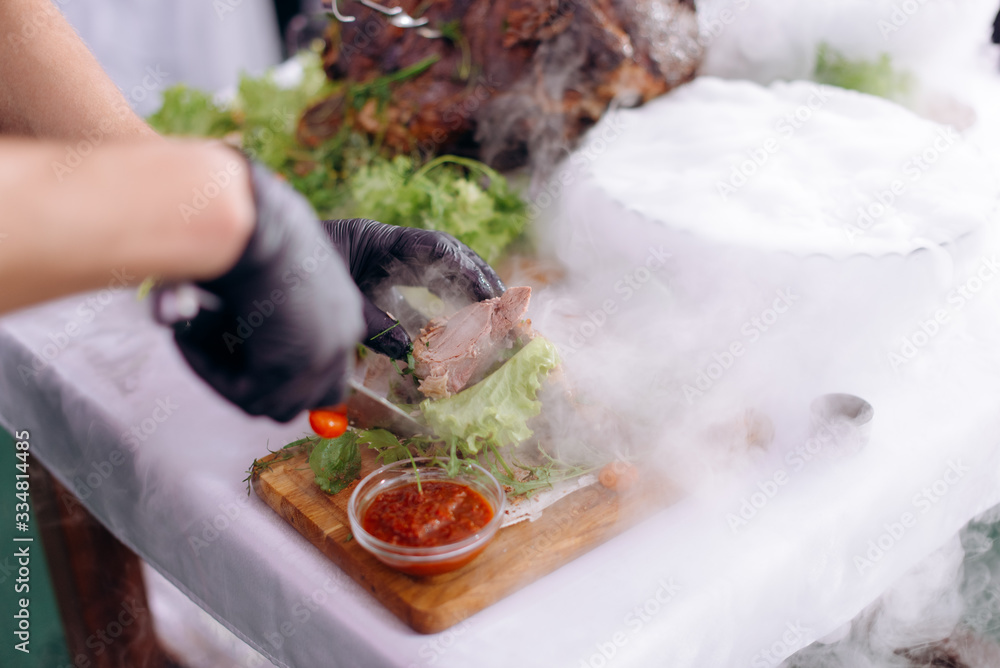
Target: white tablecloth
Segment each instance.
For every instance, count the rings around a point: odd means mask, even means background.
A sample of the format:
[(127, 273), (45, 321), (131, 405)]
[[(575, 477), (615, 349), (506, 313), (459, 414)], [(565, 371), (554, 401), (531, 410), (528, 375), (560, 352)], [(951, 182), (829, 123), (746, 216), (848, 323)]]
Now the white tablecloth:
[[(872, 402), (877, 413), (870, 445), (856, 457), (837, 461), (811, 460), (799, 470), (778, 462), (735, 476), (729, 489), (703, 490), (441, 635), (423, 636), (409, 630), (254, 496), (248, 497), (243, 479), (251, 460), (301, 435), (308, 427), (302, 418), (286, 426), (247, 417), (217, 397), (191, 374), (173, 347), (167, 331), (153, 325), (131, 292), (111, 290), (73, 297), (0, 320), (0, 421), (8, 430), (29, 430), (32, 453), (112, 532), (211, 614), (279, 665), (299, 668), (445, 666), (692, 667), (771, 666), (804, 645), (841, 627), (917, 562), (947, 541), (970, 517), (1000, 501), (1000, 316), (992, 283), (899, 374), (866, 377), (849, 389)], [(88, 13), (83, 3), (59, 3), (100, 57), (116, 42), (129, 42), (126, 66), (101, 58), (132, 103), (146, 113), (163, 86), (179, 77), (210, 90), (234, 81), (236, 66), (255, 68), (275, 61), (274, 36), (266, 36), (263, 3), (223, 2), (186, 3), (180, 15), (174, 3), (117, 3), (114, 16)], [(776, 490), (744, 528), (734, 532), (730, 519), (760, 487)], [(132, 22), (137, 8), (167, 40), (153, 43)], [(179, 42), (211, 49), (180, 60), (159, 47)], [(802, 434), (778, 432), (775, 452), (792, 452)], [(168, 71), (168, 79), (143, 86), (147, 66)], [(777, 489), (767, 484), (779, 470), (787, 474)], [(900, 533), (901, 518), (907, 513), (916, 519)], [(192, 78), (192, 64), (205, 78)]]
[[(912, 565), (949, 539), (972, 515), (1000, 501), (1000, 416), (1000, 322), (994, 300), (987, 291), (900, 376), (866, 379), (856, 389), (876, 406), (877, 418), (870, 446), (854, 458), (786, 470), (787, 480), (743, 531), (734, 532), (726, 518), (775, 471), (755, 469), (726, 490), (694, 495), (441, 635), (416, 635), (344, 575), (255, 496), (248, 497), (243, 477), (251, 460), (305, 432), (304, 419), (282, 426), (264, 419), (250, 419), (212, 394), (184, 365), (165, 330), (153, 325), (132, 292), (110, 290), (66, 299), (0, 320), (0, 420), (10, 430), (30, 430), (32, 453), (118, 537), (228, 627), (281, 666), (569, 666), (768, 666), (849, 620)], [(908, 511), (918, 521), (860, 570), (856, 560)], [(946, 478), (952, 482), (925, 509), (913, 500), (926, 487)], [(777, 450), (792, 448), (778, 436)]]

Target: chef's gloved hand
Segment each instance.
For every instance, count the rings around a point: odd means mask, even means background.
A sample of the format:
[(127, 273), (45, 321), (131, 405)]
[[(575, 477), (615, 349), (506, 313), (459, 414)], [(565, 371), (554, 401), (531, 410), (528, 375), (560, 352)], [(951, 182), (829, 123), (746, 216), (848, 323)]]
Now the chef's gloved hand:
[(374, 291), (390, 274), (395, 284), (426, 287), (439, 296), (461, 292), (475, 301), (498, 297), (504, 292), (505, 287), (493, 269), (471, 249), (450, 235), (442, 232), (394, 226), (364, 219), (323, 221), (330, 240), (346, 261), (351, 275), (364, 296), (365, 345), (394, 359), (404, 359), (412, 343), (403, 326), (374, 304)]
[[(335, 252), (307, 200), (260, 165), (250, 164), (250, 176), (258, 220), (248, 245), (234, 267), (220, 278), (196, 284), (205, 293), (199, 301), (207, 305), (190, 320), (174, 323), (175, 341), (192, 368), (214, 389), (252, 415), (267, 415), (279, 421), (289, 421), (303, 410), (338, 404), (344, 396), (347, 377), (353, 365), (356, 346), (364, 334), (361, 297), (339, 254)], [(164, 308), (158, 303), (153, 305), (159, 319), (163, 319)]]

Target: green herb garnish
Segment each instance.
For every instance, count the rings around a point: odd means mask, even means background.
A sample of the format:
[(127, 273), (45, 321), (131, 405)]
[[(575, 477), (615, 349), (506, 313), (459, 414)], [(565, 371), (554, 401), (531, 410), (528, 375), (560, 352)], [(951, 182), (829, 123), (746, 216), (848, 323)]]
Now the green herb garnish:
[(387, 430), (378, 428), (379, 429), (357, 430), (358, 444), (367, 446), (376, 452), (376, 458), (383, 466), (410, 457), (410, 452), (400, 441), (396, 436)]
[(251, 489), (251, 482), (254, 477), (267, 470), (274, 464), (280, 462), (288, 460), (305, 450), (312, 447), (315, 440), (319, 437), (306, 437), (292, 442), (275, 451), (268, 451), (272, 454), (276, 454), (280, 453), (280, 456), (262, 462), (263, 458), (254, 460), (251, 466), (247, 471), (247, 477), (243, 480), (247, 485), (247, 493), (249, 497)]
[(361, 459), (358, 447), (358, 435), (350, 430), (339, 437), (330, 439), (316, 437), (314, 446), (309, 458), (309, 464), (315, 475), (316, 484), (327, 493), (334, 494), (344, 489), (359, 477), (361, 469)]

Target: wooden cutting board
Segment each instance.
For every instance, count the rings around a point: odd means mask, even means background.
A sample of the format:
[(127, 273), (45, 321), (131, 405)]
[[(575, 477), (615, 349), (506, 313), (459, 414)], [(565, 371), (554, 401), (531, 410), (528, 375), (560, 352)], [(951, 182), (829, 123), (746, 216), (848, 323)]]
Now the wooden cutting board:
[[(677, 489), (664, 482), (640, 478), (636, 486), (618, 494), (597, 484), (576, 491), (545, 509), (540, 518), (502, 528), (480, 556), (455, 572), (420, 578), (399, 573), (381, 564), (352, 538), (347, 516), (347, 504), (357, 482), (336, 495), (327, 495), (313, 483), (314, 477), (304, 452), (283, 461), (279, 452), (258, 461), (271, 464), (251, 478), (255, 493), (346, 573), (407, 624), (420, 633), (436, 633), (446, 629), (569, 562), (679, 499)], [(373, 452), (363, 449), (362, 477), (376, 468)]]

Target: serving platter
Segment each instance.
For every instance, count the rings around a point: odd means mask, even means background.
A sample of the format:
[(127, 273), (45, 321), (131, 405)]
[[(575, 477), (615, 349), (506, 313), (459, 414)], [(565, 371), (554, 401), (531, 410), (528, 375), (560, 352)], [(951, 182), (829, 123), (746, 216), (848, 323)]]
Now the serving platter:
[[(305, 452), (282, 460), (288, 454), (279, 452), (259, 460), (251, 482), (256, 494), (328, 558), (409, 626), (420, 633), (437, 633), (452, 626), (553, 571), (680, 499), (678, 488), (647, 473), (629, 489), (618, 493), (596, 484), (578, 490), (547, 507), (538, 519), (502, 528), (480, 556), (454, 572), (417, 578), (397, 572), (380, 563), (352, 538), (347, 516), (347, 505), (357, 482), (335, 495), (328, 495), (315, 485)], [(362, 450), (362, 477), (378, 467), (371, 450)]]

